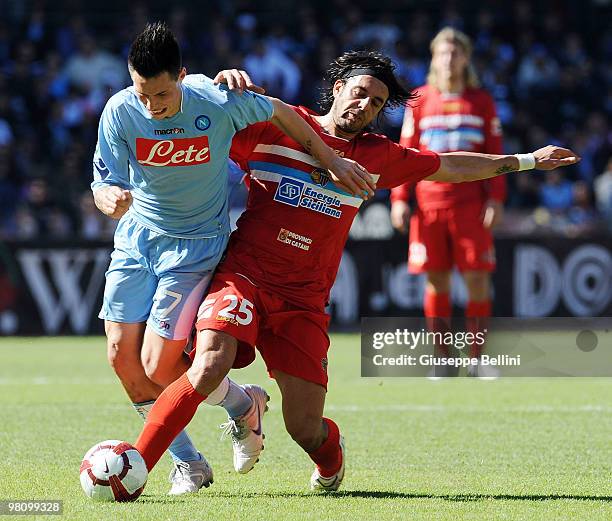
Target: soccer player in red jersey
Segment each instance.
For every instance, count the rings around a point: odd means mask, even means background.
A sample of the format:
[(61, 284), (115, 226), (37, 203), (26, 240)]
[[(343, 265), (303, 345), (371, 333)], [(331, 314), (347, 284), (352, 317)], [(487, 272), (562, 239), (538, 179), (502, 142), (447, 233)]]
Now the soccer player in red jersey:
[[(462, 274), (468, 293), (466, 312), (469, 326), (481, 330), (486, 327), (478, 322), (491, 316), (490, 273), (495, 269), (495, 253), (491, 229), (501, 220), (506, 192), (505, 176), (499, 176), (479, 182), (459, 184), (426, 180), (418, 183), (415, 189), (417, 209), (410, 219), (409, 254), (409, 268), (412, 273), (426, 273), (427, 279), (424, 300), (424, 313), (426, 317), (446, 318), (451, 316), (450, 289), (451, 268), (455, 265)], [(427, 84), (416, 90), (417, 100), (413, 107), (406, 107), (400, 143), (407, 147), (445, 152), (461, 150), (497, 154), (503, 153), (501, 128), (492, 97), (480, 88), (477, 77), (470, 62), (472, 46), (468, 36), (453, 28), (443, 28), (431, 42), (432, 59)], [(411, 185), (405, 184), (392, 190), (392, 204), (391, 217), (394, 227), (401, 231), (407, 231), (410, 209), (408, 203)], [(473, 376), (490, 369), (483, 366), (473, 368)], [(470, 357), (478, 357), (481, 353), (473, 345)]]
[[(230, 229), (227, 208), (227, 163), (233, 135), (248, 124), (265, 120), (274, 122), (321, 158), (331, 170), (351, 184), (356, 193), (368, 188), (366, 181), (356, 186), (351, 174), (366, 175), (364, 169), (350, 160), (338, 157), (292, 109), (279, 100), (251, 93), (242, 96), (218, 85), (203, 75), (186, 75), (178, 42), (166, 24), (159, 22), (147, 26), (136, 38), (130, 48), (127, 62), (134, 85), (112, 96), (106, 105), (99, 122), (98, 143), (94, 154), (92, 187), (96, 206), (107, 216), (120, 220), (115, 235), (115, 249), (111, 256), (100, 317), (105, 320), (108, 359), (139, 414), (145, 419), (158, 393), (188, 369), (183, 353), (200, 302), (228, 243)], [(169, 448), (175, 464), (171, 476), (171, 495), (193, 492), (212, 481), (212, 469), (183, 431)], [(254, 406), (250, 394), (265, 395), (257, 385), (244, 389), (226, 380), (215, 395), (231, 415), (241, 419)]]
[[(281, 391), (284, 421), (289, 434), (306, 451), (316, 466), (310, 482), (314, 490), (337, 490), (344, 475), (344, 446), (337, 424), (323, 416), (327, 382), (328, 321), (325, 307), (351, 223), (362, 201), (332, 183), (328, 174), (302, 147), (265, 122), (235, 135), (231, 155), (250, 173), (250, 192), (247, 206), (230, 241), (226, 257), (218, 269), (209, 292), (198, 312), (196, 353), (190, 370), (165, 390), (155, 404), (135, 445), (151, 470), (173, 438), (191, 419), (200, 403), (215, 389), (232, 367), (242, 367), (254, 359), (256, 346)], [(425, 179), (456, 182), (477, 180), (527, 168), (551, 169), (578, 161), (572, 151), (550, 146), (520, 157), (462, 152), (443, 154), (417, 151), (394, 143), (386, 137), (366, 130), (385, 107), (404, 103), (412, 97), (397, 81), (391, 61), (376, 52), (348, 52), (332, 63), (327, 75), (332, 86), (326, 96), (328, 112), (321, 116), (301, 106), (294, 109), (339, 155), (352, 158), (378, 177), (378, 187), (388, 188)], [(231, 426), (236, 442), (251, 438), (249, 454), (241, 454), (242, 472), (252, 469), (262, 448), (262, 418), (266, 403), (260, 403), (260, 414), (246, 425)], [(234, 71), (223, 71), (216, 79), (232, 77)]]

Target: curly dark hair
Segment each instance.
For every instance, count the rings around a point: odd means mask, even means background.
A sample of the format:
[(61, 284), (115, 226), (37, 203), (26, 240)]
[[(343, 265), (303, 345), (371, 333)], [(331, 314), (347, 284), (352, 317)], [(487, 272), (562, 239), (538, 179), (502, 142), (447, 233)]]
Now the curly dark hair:
[(152, 78), (166, 71), (174, 79), (178, 78), (182, 67), (182, 60), (180, 48), (176, 38), (165, 22), (156, 22), (146, 26), (142, 33), (137, 36), (130, 48), (128, 58), (128, 65), (144, 78)]
[(325, 78), (330, 85), (322, 89), (319, 104), (320, 108), (325, 112), (329, 111), (334, 101), (333, 92), (333, 85), (338, 80), (345, 80), (353, 69), (369, 69), (375, 72), (375, 76), (386, 84), (389, 91), (389, 96), (381, 112), (382, 113), (389, 108), (393, 109), (404, 105), (418, 97), (401, 84), (395, 74), (395, 66), (390, 58), (376, 51), (359, 50), (346, 52), (332, 62), (325, 73)]

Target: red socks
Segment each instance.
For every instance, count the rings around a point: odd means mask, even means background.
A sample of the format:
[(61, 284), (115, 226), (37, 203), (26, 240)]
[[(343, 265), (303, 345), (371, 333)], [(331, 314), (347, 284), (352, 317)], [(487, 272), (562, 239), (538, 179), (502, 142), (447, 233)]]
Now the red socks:
[[(484, 300), (486, 301), (479, 302), (469, 301), (465, 310), (466, 322), (468, 331), (474, 334), (480, 332), (482, 333), (488, 326), (488, 320), (491, 315), (492, 305), (490, 300)], [(470, 358), (478, 358), (482, 353), (484, 345), (471, 344), (470, 353)]]
[[(426, 320), (428, 330), (434, 332), (443, 334), (450, 331), (450, 323), (451, 309), (449, 293), (434, 293), (426, 290), (424, 298), (424, 313)], [(435, 345), (435, 356), (449, 357), (449, 350), (447, 345)]]
[(328, 432), (327, 438), (319, 448), (309, 454), (310, 457), (317, 466), (321, 476), (326, 477), (331, 477), (339, 471), (342, 463), (342, 455), (339, 443), (340, 435), (338, 426), (331, 420), (323, 417), (323, 421), (327, 424)]
[(435, 293), (427, 291), (426, 290), (424, 298), (424, 313), (425, 317), (430, 317), (443, 318), (451, 316), (451, 308), (449, 294), (447, 293)]
[[(491, 315), (492, 305), (490, 300), (486, 300), (479, 302), (469, 301), (465, 310), (466, 322), (468, 331), (474, 334), (478, 332), (482, 332), (488, 327), (488, 319)], [(442, 319), (451, 316), (451, 308), (449, 294), (438, 294), (426, 291), (424, 301), (424, 314), (428, 319), (437, 318)], [(433, 331), (443, 332), (449, 330), (449, 325), (444, 320), (428, 321), (428, 328)], [(483, 346), (472, 344), (470, 351), (470, 357), (480, 357)], [(437, 345), (439, 353), (443, 356), (447, 354), (445, 348)]]
[[(424, 299), (424, 315), (427, 317), (451, 317), (451, 308), (449, 294), (439, 294), (426, 291)], [(469, 301), (466, 308), (465, 317), (488, 317), (491, 315), (492, 305), (490, 300), (486, 300), (479, 302)]]
[(172, 441), (179, 433), (192, 419), (199, 405), (206, 397), (198, 393), (184, 374), (164, 390), (155, 402), (149, 414), (144, 427), (138, 439), (134, 445), (144, 458), (148, 471), (152, 469), (170, 445)]
[(465, 316), (469, 318), (474, 317), (491, 317), (492, 305), (490, 300), (484, 300), (486, 301), (479, 302), (469, 301), (466, 306)]

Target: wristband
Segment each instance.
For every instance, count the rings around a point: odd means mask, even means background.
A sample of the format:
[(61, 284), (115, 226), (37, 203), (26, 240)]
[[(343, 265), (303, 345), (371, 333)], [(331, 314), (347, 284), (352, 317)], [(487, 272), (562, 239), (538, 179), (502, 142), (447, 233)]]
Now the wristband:
[(534, 169), (536, 165), (536, 161), (535, 157), (533, 153), (527, 154), (515, 154), (515, 156), (519, 162), (519, 171), (529, 170)]

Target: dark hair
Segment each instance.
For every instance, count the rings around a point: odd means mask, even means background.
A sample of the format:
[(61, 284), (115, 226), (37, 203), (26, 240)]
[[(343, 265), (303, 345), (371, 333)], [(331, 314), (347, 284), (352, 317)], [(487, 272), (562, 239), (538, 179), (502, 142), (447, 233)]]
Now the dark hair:
[(173, 33), (164, 22), (158, 22), (151, 24), (147, 24), (143, 32), (138, 35), (130, 47), (128, 58), (128, 65), (144, 78), (151, 78), (167, 71), (173, 78), (177, 78), (182, 68), (182, 61), (180, 47)]
[(330, 110), (334, 100), (333, 93), (333, 86), (337, 80), (346, 81), (353, 69), (370, 69), (375, 77), (384, 83), (389, 91), (389, 96), (381, 112), (388, 108), (396, 108), (404, 105), (408, 102), (418, 97), (400, 83), (395, 75), (395, 66), (389, 57), (377, 52), (376, 51), (347, 51), (332, 62), (325, 73), (325, 79), (329, 82), (329, 86), (322, 89), (319, 104), (322, 110), (326, 112)]

